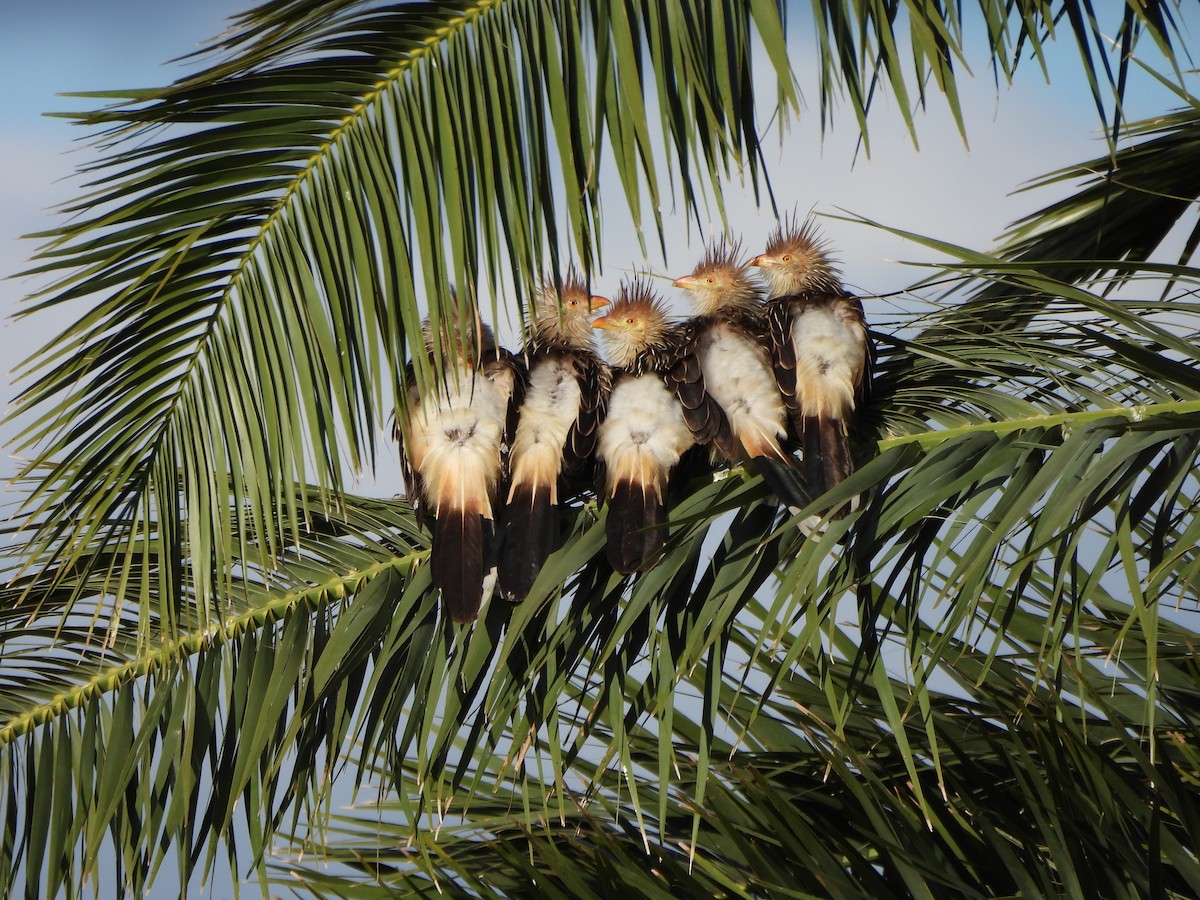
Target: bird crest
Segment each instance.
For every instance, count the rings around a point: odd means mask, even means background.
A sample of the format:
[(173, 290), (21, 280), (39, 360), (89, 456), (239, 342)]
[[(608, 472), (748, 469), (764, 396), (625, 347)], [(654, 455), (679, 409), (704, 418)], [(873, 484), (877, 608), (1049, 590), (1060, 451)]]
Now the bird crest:
[(840, 269), (831, 254), (828, 242), (820, 236), (815, 222), (811, 219), (800, 223), (794, 218), (781, 223), (770, 236), (764, 253), (750, 261), (749, 265), (761, 267), (773, 296), (791, 295), (814, 291), (841, 292)]
[(496, 347), (494, 335), (490, 327), (483, 323), (477, 306), (472, 302), (465, 310), (455, 290), (451, 287), (449, 304), (440, 310), (440, 315), (431, 315), (423, 319), (421, 329), (422, 339), (427, 352), (435, 358), (457, 362), (472, 368), (477, 366), (483, 354)]
[(673, 285), (689, 291), (700, 313), (707, 314), (729, 307), (754, 308), (760, 301), (759, 290), (748, 269), (748, 264), (739, 262), (742, 252), (740, 241), (718, 240), (711, 244), (691, 274), (675, 280)]
[(473, 302), (464, 307), (453, 288), (450, 288), (450, 302), (443, 307), (431, 307), (431, 314), (421, 322), (421, 336), (426, 354), (415, 354), (404, 378), (423, 393), (428, 392), (429, 396), (443, 396), (445, 392), (459, 389), (466, 373), (477, 371), (486, 358), (495, 355), (497, 346), (493, 331), (482, 319), (477, 306)]
[(632, 280), (621, 283), (616, 300), (606, 314), (592, 322), (592, 327), (603, 329), (614, 365), (625, 367), (631, 364), (639, 354), (649, 348), (661, 345), (666, 339), (670, 327), (666, 307), (654, 293), (647, 279), (636, 275)]
[(609, 303), (606, 298), (590, 294), (580, 274), (572, 267), (558, 286), (550, 277), (543, 280), (535, 297), (533, 322), (536, 334), (542, 341), (564, 341), (572, 346), (581, 347), (589, 345), (594, 337), (589, 323), (591, 315)]

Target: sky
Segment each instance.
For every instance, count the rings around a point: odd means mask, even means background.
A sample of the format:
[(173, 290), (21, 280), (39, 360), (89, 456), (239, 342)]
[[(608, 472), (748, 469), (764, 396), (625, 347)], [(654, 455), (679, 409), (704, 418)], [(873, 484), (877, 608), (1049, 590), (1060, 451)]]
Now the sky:
[[(195, 66), (169, 65), (168, 61), (194, 51), (225, 28), (227, 17), (247, 7), (246, 0), (84, 0), (0, 0), (0, 138), (0, 371), (5, 410), (20, 387), (13, 384), (12, 369), (66, 325), (54, 314), (12, 321), (24, 298), (47, 284), (45, 279), (20, 277), (41, 242), (20, 237), (49, 229), (62, 219), (53, 210), (82, 193), (84, 180), (74, 176), (75, 169), (96, 156), (86, 145), (86, 132), (66, 119), (50, 116), (93, 107), (94, 101), (58, 96), (63, 93), (161, 85), (194, 70)], [(8, 480), (18, 468), (6, 449), (0, 457), (0, 479)], [(0, 443), (8, 443), (16, 432), (10, 424), (0, 424)]]

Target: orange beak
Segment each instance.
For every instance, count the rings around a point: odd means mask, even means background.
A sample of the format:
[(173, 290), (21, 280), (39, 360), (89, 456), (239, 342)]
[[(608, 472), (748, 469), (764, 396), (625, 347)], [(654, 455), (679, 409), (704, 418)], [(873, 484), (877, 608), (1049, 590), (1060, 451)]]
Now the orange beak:
[(764, 254), (751, 259), (747, 264), (748, 266), (765, 267), (771, 264), (771, 258)]
[(692, 276), (683, 276), (673, 281), (673, 286), (679, 288), (689, 288), (693, 286), (695, 282)]
[(602, 316), (592, 321), (592, 326), (594, 328), (605, 329), (613, 327), (613, 324), (608, 316)]
[(594, 295), (589, 298), (589, 309), (592, 313), (606, 306), (610, 305), (611, 301), (602, 296)]

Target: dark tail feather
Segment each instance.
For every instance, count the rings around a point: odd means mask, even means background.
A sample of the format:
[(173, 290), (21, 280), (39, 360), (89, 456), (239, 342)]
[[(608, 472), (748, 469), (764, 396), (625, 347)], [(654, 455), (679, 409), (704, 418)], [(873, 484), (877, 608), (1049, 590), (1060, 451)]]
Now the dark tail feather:
[(440, 589), (447, 613), (454, 622), (468, 622), (476, 619), (482, 599), (484, 572), (484, 517), (478, 513), (459, 510), (443, 510), (435, 520), (431, 556), (433, 584)]
[(757, 470), (762, 476), (764, 481), (780, 501), (792, 508), (799, 509), (806, 507), (812, 500), (807, 491), (802, 475), (796, 468), (781, 460), (766, 456), (756, 456), (752, 461)]
[(609, 500), (606, 527), (608, 559), (615, 570), (623, 574), (633, 572), (646, 560), (661, 550), (665, 542), (665, 508), (652, 486), (623, 481), (616, 484)]
[[(819, 497), (846, 479), (855, 469), (847, 432), (842, 419), (820, 419), (812, 417), (804, 419), (804, 451), (805, 473), (814, 497)], [(839, 517), (844, 514), (844, 507), (833, 515)]]
[(512, 498), (506, 506), (502, 517), (501, 532), (502, 550), (498, 563), (498, 588), (503, 599), (518, 602), (526, 597), (547, 557), (557, 546), (559, 530), (556, 509), (550, 502), (551, 486), (522, 484), (516, 487)]
[(714, 470), (709, 447), (697, 444), (686, 450), (668, 476), (667, 504), (672, 507), (678, 504), (688, 495), (690, 484), (693, 480), (705, 476), (710, 476)]

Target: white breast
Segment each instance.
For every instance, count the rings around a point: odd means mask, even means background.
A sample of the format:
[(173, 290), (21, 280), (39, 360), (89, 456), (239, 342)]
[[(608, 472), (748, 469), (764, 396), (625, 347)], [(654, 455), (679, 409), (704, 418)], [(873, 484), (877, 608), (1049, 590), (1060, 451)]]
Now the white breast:
[(410, 459), (422, 475), (428, 500), (437, 511), (447, 503), (457, 508), (475, 508), (491, 517), (490, 497), (498, 479), (500, 454), (505, 420), (506, 400), (493, 382), (466, 369), (460, 369), (448, 376), (440, 394), (428, 391), (409, 421), (408, 448)]
[(725, 411), (734, 432), (743, 442), (753, 441), (756, 447), (763, 443), (774, 444), (786, 434), (786, 410), (773, 373), (749, 338), (722, 323), (708, 331), (699, 348), (699, 358), (707, 390)]
[(581, 391), (572, 365), (560, 359), (546, 359), (530, 371), (530, 383), (526, 393), (512, 447), (512, 481), (514, 490), (519, 483), (550, 484), (552, 503), (557, 501), (556, 480), (561, 466), (566, 439), (577, 417), (581, 402)]
[(656, 374), (636, 378), (628, 377), (619, 380), (610, 398), (607, 416), (600, 429), (597, 452), (606, 465), (606, 481), (609, 488), (619, 480), (629, 480), (665, 486), (666, 477), (684, 452), (695, 443), (684, 419), (681, 406)]
[(826, 308), (806, 308), (793, 319), (792, 336), (797, 356), (797, 394), (805, 415), (827, 418), (840, 418), (852, 411), (855, 405), (855, 386), (865, 365), (865, 347), (862, 329), (851, 325)]

